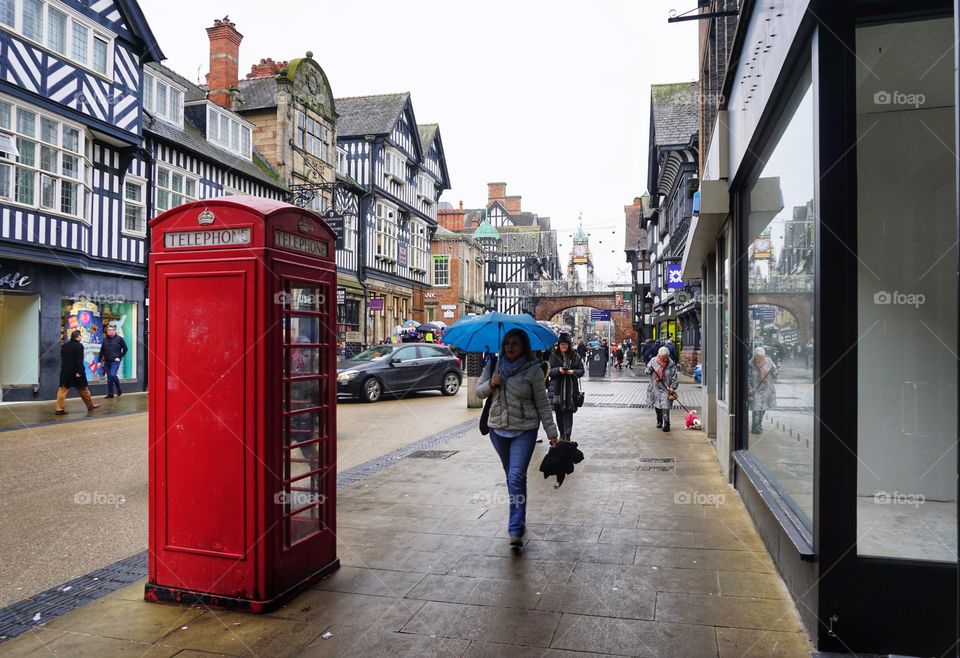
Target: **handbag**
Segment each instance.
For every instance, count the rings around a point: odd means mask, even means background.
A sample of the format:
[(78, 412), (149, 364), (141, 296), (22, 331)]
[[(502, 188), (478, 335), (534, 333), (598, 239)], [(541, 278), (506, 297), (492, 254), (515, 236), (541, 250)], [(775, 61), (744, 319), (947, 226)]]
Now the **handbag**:
[(579, 408), (583, 406), (585, 401), (585, 395), (583, 391), (580, 391), (577, 396), (576, 401), (576, 407)]
[[(485, 436), (489, 434), (490, 430), (488, 423), (489, 415), (493, 396), (492, 394), (486, 398), (479, 421), (479, 430), (481, 434)], [(491, 378), (495, 370), (497, 361), (497, 357), (491, 357), (490, 365), (491, 369)]]

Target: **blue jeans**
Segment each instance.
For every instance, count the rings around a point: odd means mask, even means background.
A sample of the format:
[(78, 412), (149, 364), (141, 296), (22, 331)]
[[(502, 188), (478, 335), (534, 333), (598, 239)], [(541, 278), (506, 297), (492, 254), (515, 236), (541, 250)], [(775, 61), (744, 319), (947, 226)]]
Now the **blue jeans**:
[(107, 364), (106, 370), (107, 380), (107, 387), (108, 395), (114, 394), (114, 389), (118, 392), (120, 392), (120, 381), (118, 375), (121, 363), (117, 361), (112, 361)]
[(522, 536), (525, 531), (525, 524), (527, 485), (527, 472), (534, 450), (538, 429), (528, 430), (513, 438), (507, 438), (499, 436), (496, 429), (491, 428), (490, 433), (491, 441), (501, 460), (506, 475), (509, 498), (509, 536)]

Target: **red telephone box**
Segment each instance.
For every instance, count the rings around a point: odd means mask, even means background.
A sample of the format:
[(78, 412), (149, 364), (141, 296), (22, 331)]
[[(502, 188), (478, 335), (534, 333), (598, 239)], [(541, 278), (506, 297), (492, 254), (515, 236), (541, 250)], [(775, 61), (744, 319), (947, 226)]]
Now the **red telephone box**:
[(144, 597), (151, 601), (265, 612), (338, 567), (335, 534), (336, 450), (336, 277), (334, 232), (315, 214), (292, 205), (261, 198), (234, 196), (185, 204), (152, 219), (149, 279), (151, 349), (149, 355), (149, 577)]

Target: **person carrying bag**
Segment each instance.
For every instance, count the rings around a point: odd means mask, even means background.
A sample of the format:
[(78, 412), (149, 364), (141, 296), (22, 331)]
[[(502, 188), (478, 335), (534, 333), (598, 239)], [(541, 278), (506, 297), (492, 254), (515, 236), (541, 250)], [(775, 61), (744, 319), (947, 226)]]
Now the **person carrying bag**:
[(550, 388), (552, 405), (554, 410), (561, 442), (571, 440), (573, 424), (573, 415), (583, 404), (584, 395), (579, 386), (579, 379), (583, 376), (585, 371), (582, 359), (574, 349), (570, 335), (562, 332), (555, 348), (551, 352), (549, 360)]

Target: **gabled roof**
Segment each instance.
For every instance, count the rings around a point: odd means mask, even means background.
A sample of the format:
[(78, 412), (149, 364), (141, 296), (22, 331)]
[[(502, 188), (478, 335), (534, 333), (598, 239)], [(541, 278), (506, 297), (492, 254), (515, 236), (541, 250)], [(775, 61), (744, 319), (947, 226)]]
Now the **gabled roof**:
[(441, 172), (443, 179), (441, 189), (451, 189), (452, 185), (450, 179), (438, 124), (418, 124), (417, 127), (422, 148), (425, 154), (429, 149), (429, 145), (436, 142)]
[(145, 62), (159, 62), (166, 59), (138, 3), (134, 0), (116, 0), (117, 6), (132, 33), (142, 39), (144, 46), (144, 52), (140, 54)]
[(651, 121), (653, 125), (656, 146), (683, 145), (690, 143), (692, 135), (699, 131), (699, 83), (694, 81), (681, 83), (651, 85)]
[(438, 124), (417, 124), (418, 131), (421, 142), (424, 145), (432, 141), (437, 134), (439, 129)]
[(339, 98), (335, 102), (339, 116), (337, 123), (337, 137), (362, 137), (366, 135), (390, 135), (410, 99), (409, 92), (393, 94)]

